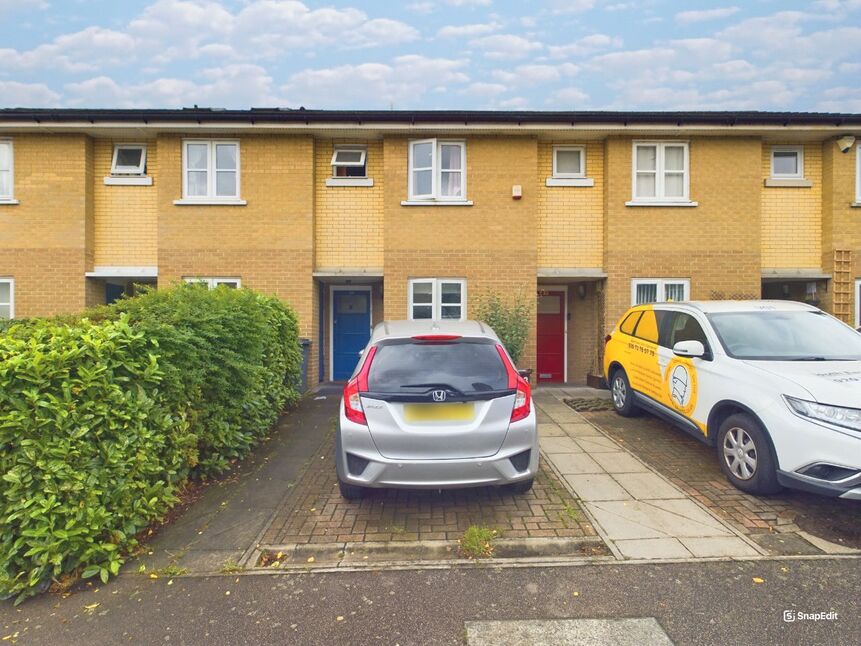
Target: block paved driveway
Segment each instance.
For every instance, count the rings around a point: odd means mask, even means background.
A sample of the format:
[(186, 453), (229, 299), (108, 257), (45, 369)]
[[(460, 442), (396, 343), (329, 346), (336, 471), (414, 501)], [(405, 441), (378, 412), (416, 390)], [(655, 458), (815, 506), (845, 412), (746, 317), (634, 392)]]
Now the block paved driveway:
[[(824, 551), (839, 553), (841, 547), (848, 549), (861, 549), (861, 502), (828, 498), (802, 492), (787, 490), (776, 496), (753, 496), (740, 491), (728, 482), (719, 468), (715, 449), (704, 444), (659, 419), (646, 414), (635, 418), (624, 418), (611, 411), (579, 413), (582, 418), (600, 430), (603, 436), (631, 454), (643, 468), (656, 474), (725, 524), (736, 534), (744, 537), (770, 554), (820, 554)], [(633, 471), (627, 478), (635, 484), (638, 480)], [(558, 391), (557, 396), (564, 399), (566, 394)], [(820, 543), (817, 539), (824, 539), (832, 545)], [(601, 462), (599, 454), (591, 456)]]

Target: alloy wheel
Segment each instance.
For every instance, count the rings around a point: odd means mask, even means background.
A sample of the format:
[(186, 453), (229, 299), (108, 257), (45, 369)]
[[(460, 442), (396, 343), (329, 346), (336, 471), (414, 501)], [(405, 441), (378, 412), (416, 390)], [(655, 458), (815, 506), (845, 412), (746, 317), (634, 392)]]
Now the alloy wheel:
[(614, 380), (613, 380), (612, 395), (614, 406), (618, 409), (622, 409), (625, 405), (627, 394), (627, 389), (624, 381), (621, 376), (616, 376)]
[(755, 443), (751, 437), (743, 428), (733, 427), (726, 433), (723, 445), (723, 453), (725, 461), (731, 473), (736, 477), (742, 480), (748, 480), (754, 476), (757, 466), (757, 451)]

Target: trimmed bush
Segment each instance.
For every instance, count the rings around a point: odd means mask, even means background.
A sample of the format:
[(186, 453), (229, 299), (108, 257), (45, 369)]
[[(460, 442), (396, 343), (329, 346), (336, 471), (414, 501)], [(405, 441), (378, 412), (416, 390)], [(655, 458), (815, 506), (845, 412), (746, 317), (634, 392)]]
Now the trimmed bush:
[(530, 324), (530, 307), (523, 298), (522, 294), (518, 293), (510, 301), (504, 301), (498, 293), (491, 292), (480, 297), (476, 309), (476, 317), (490, 326), (495, 332), (513, 360), (516, 364), (519, 360), (529, 334)]
[(266, 433), (284, 407), (297, 400), (301, 363), (296, 318), (290, 309), (278, 301), (250, 291), (185, 285), (157, 291), (91, 311), (82, 319), (31, 320), (10, 326), (0, 339), (0, 593), (24, 598), (64, 574), (98, 575), (105, 581), (119, 570), (125, 552), (135, 545), (135, 535), (161, 516), (177, 501), (177, 493), (189, 477), (216, 473), (228, 468), (231, 460), (242, 457)]

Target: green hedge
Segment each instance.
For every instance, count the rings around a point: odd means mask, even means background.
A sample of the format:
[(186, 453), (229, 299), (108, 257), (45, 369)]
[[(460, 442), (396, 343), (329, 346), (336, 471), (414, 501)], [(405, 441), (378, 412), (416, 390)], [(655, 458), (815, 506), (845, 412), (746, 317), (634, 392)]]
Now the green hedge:
[(176, 504), (178, 491), (189, 477), (224, 471), (232, 459), (242, 457), (270, 427), (284, 407), (298, 399), (301, 361), (296, 318), (287, 305), (251, 291), (185, 285), (157, 291), (89, 312), (84, 319), (31, 320), (9, 327), (0, 337), (0, 593), (23, 598), (63, 574), (98, 575), (104, 580), (119, 570), (125, 552), (135, 545), (135, 535)]

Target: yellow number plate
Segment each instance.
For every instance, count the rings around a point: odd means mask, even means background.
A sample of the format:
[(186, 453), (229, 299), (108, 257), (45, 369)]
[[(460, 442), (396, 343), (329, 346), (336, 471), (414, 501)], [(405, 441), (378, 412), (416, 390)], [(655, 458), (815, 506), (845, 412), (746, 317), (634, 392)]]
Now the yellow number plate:
[(474, 404), (470, 402), (456, 403), (410, 404), (404, 404), (404, 417), (406, 422), (442, 422), (465, 421), (472, 421), (474, 417)]

